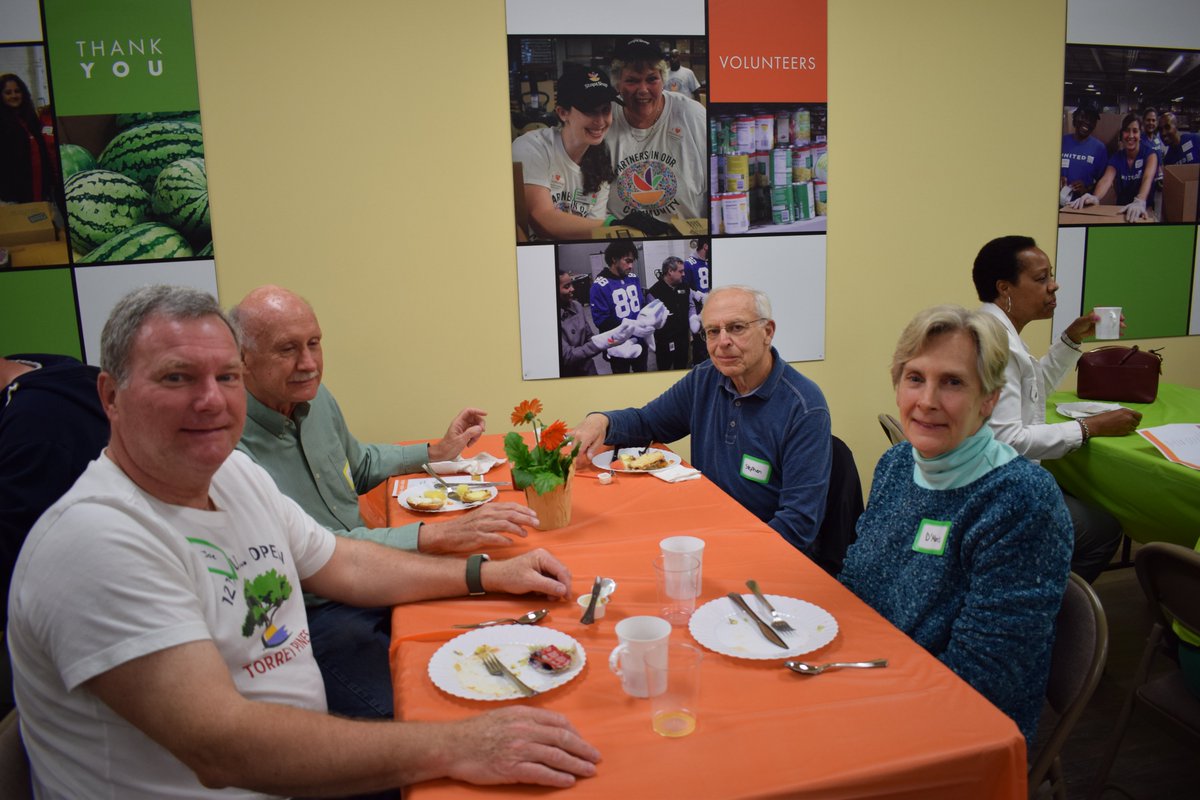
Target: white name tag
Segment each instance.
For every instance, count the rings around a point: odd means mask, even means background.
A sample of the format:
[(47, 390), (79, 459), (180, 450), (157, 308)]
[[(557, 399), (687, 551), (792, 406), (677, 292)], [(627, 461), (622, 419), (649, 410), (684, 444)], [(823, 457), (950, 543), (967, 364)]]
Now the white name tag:
[(1187, 152), (1192, 149), (1193, 143), (1190, 139), (1187, 141), (1183, 142), (1181, 148), (1183, 152)]
[(772, 472), (771, 466), (768, 462), (747, 455), (743, 455), (740, 473), (743, 478), (760, 483), (768, 483)]
[(348, 460), (346, 460), (344, 464), (342, 473), (347, 483), (351, 490), (356, 491)]
[(1143, 159), (1136, 159), (1134, 165), (1135, 169), (1140, 169), (1143, 165)]
[(944, 552), (951, 526), (951, 522), (926, 519), (922, 519), (912, 546), (913, 551), (941, 556)]
[(1061, 161), (1061, 168), (1066, 170), (1069, 166), (1069, 158), (1063, 157)]

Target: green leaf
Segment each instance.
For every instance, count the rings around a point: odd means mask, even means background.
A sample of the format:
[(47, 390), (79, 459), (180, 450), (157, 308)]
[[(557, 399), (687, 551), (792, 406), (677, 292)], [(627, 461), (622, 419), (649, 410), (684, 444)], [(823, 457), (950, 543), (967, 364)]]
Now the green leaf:
[(556, 487), (564, 484), (564, 480), (562, 476), (551, 473), (541, 472), (536, 475), (533, 482), (534, 487), (537, 494), (542, 495), (551, 491)]
[(536, 473), (524, 468), (514, 466), (511, 470), (514, 488), (523, 490), (534, 483)]
[(519, 433), (514, 431), (509, 433), (505, 436), (504, 443), (505, 453), (512, 464), (516, 467), (522, 467), (527, 468), (530, 464), (531, 459), (529, 450), (522, 437)]

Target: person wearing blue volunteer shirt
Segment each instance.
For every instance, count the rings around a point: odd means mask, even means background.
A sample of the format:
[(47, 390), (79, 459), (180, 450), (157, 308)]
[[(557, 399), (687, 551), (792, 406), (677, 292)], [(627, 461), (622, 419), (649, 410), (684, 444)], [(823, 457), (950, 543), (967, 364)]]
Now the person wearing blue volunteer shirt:
[(796, 548), (810, 555), (824, 516), (832, 459), (831, 423), (828, 406), (819, 386), (786, 363), (772, 344), (775, 328), (768, 297), (762, 292), (745, 286), (724, 286), (712, 291), (700, 316), (711, 360), (693, 368), (674, 385), (644, 407), (589, 414), (575, 432), (582, 456), (591, 459), (608, 445), (626, 445), (656, 441), (671, 442), (690, 434), (692, 463), (707, 477)]
[(1160, 122), (1160, 130), (1165, 151), (1163, 162), (1165, 166), (1196, 163), (1200, 158), (1200, 135), (1190, 132), (1183, 132), (1178, 129), (1178, 123), (1175, 113), (1164, 113)]
[(1108, 154), (1104, 144), (1091, 135), (1099, 117), (1093, 105), (1082, 105), (1073, 112), (1072, 118), (1074, 133), (1062, 136), (1060, 187), (1070, 187), (1070, 195), (1063, 194), (1063, 204), (1090, 192), (1103, 175), (1108, 162)]
[(1127, 222), (1153, 219), (1146, 210), (1153, 205), (1155, 180), (1158, 169), (1158, 156), (1149, 143), (1142, 139), (1140, 119), (1135, 112), (1123, 117), (1120, 138), (1121, 146), (1110, 158), (1104, 174), (1096, 185), (1093, 193), (1087, 193), (1071, 202), (1069, 207), (1076, 209), (1098, 204), (1110, 187), (1115, 187), (1117, 204), (1121, 206)]
[[(637, 318), (645, 302), (645, 295), (634, 268), (638, 258), (638, 250), (632, 242), (627, 240), (615, 240), (604, 250), (604, 259), (607, 266), (596, 277), (592, 284), (589, 297), (593, 323), (601, 333), (617, 328), (623, 320)], [(614, 374), (646, 371), (648, 354), (641, 340), (631, 339), (625, 344), (638, 352), (630, 357), (621, 357), (610, 353), (606, 353)]]

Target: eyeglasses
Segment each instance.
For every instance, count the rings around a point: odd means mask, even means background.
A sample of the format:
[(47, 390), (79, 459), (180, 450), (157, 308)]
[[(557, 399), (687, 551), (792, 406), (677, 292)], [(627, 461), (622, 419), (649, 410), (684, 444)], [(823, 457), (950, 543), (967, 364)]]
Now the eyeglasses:
[(733, 322), (721, 327), (707, 327), (702, 330), (706, 340), (716, 340), (724, 330), (732, 338), (739, 338), (747, 333), (753, 324), (767, 321), (767, 318), (758, 318), (749, 322)]

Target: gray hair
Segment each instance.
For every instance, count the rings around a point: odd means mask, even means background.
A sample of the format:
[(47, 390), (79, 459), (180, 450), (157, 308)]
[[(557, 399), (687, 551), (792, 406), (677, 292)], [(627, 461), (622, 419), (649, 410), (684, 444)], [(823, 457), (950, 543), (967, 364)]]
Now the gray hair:
[(626, 67), (630, 67), (635, 68), (640, 65), (645, 65), (645, 67), (655, 69), (660, 75), (664, 83), (670, 70), (670, 65), (666, 59), (660, 59), (654, 62), (648, 61), (638, 61), (628, 62), (615, 57), (612, 60), (610, 74), (612, 76), (614, 85), (620, 82), (622, 74), (622, 70)]
[(674, 256), (668, 256), (662, 263), (661, 269), (663, 273), (675, 269), (677, 265), (683, 265), (683, 260)]
[(771, 303), (766, 293), (746, 285), (734, 285), (723, 285), (711, 291), (706, 299), (706, 303), (719, 294), (730, 291), (739, 291), (751, 295), (754, 301), (756, 312), (759, 318), (773, 320)]
[(1007, 335), (1001, 323), (990, 315), (981, 311), (970, 311), (957, 305), (940, 305), (920, 311), (905, 328), (896, 346), (892, 361), (891, 372), (893, 387), (898, 385), (905, 364), (923, 351), (934, 337), (960, 331), (966, 332), (974, 341), (977, 353), (976, 368), (985, 394), (992, 393), (1004, 384), (1004, 373), (1008, 360)]
[(120, 386), (125, 386), (129, 377), (130, 357), (136, 335), (151, 316), (160, 315), (170, 320), (197, 319), (215, 315), (229, 328), (236, 343), (238, 335), (215, 298), (207, 293), (190, 287), (159, 284), (141, 287), (127, 294), (115, 304), (104, 326), (101, 337), (101, 368), (115, 379)]

